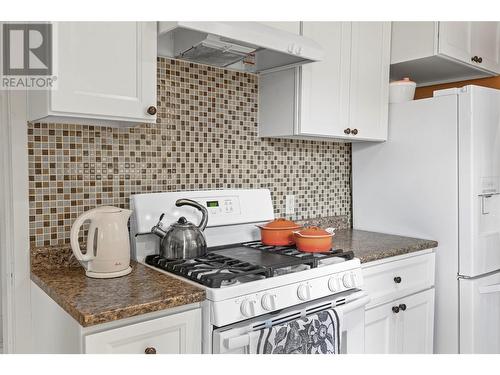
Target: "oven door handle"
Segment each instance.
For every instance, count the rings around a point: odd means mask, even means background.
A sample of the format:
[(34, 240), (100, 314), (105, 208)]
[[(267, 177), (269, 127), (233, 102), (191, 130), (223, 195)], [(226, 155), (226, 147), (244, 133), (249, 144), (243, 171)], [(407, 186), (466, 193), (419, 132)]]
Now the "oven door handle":
[[(239, 336), (232, 337), (224, 339), (224, 345), (228, 350), (232, 350), (241, 348), (249, 345), (254, 337), (260, 334), (260, 330), (255, 331), (251, 331)], [(353, 301), (340, 306), (336, 306), (335, 309), (343, 316), (348, 313), (361, 307), (369, 303), (370, 297), (364, 291), (364, 296)]]
[(252, 331), (239, 336), (224, 339), (224, 345), (228, 350), (232, 350), (248, 346), (251, 342), (251, 341), (254, 337), (255, 336), (259, 335), (259, 331)]

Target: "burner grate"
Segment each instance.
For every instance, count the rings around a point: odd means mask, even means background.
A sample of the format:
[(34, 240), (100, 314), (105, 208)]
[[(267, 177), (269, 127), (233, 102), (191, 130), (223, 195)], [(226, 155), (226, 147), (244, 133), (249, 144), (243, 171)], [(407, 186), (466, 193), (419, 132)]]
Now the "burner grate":
[(324, 253), (306, 253), (298, 251), (295, 247), (277, 246), (271, 246), (263, 245), (259, 240), (246, 243), (215, 248), (211, 248), (209, 252), (202, 257), (182, 260), (170, 260), (157, 255), (150, 255), (146, 257), (145, 262), (150, 265), (194, 281), (211, 288), (218, 288), (235, 284), (239, 282), (244, 282), (276, 276), (283, 274), (326, 265), (330, 262), (340, 261), (353, 259), (354, 255), (352, 251), (345, 252), (341, 249), (337, 249)]
[(239, 278), (250, 276), (271, 277), (270, 270), (253, 264), (213, 253), (207, 253), (205, 256), (193, 259), (179, 260), (169, 260), (157, 255), (151, 255), (146, 257), (145, 262), (150, 265), (190, 279), (211, 288), (219, 288), (224, 285), (231, 285)]
[(260, 241), (254, 241), (245, 243), (241, 245), (266, 252), (291, 256), (294, 257), (299, 258), (305, 262), (311, 263), (313, 267), (318, 267), (321, 262), (333, 258), (342, 258), (346, 260), (350, 260), (354, 258), (354, 254), (353, 251), (344, 251), (341, 249), (333, 249), (329, 252), (315, 253), (302, 252), (297, 250), (295, 246), (277, 246), (265, 245)]

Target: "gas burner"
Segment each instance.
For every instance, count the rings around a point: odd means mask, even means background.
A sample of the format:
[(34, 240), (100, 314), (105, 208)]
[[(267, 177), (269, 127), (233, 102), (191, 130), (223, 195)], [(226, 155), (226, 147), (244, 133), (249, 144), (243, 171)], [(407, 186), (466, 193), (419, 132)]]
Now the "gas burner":
[(182, 276), (211, 288), (224, 288), (265, 278), (274, 277), (299, 272), (326, 265), (345, 261), (353, 258), (353, 252), (344, 252), (339, 248), (326, 253), (303, 253), (292, 247), (286, 247), (280, 246), (276, 247), (263, 245), (259, 240), (238, 245), (233, 245), (216, 248), (212, 248), (205, 256), (197, 258), (184, 260), (169, 260), (156, 255), (151, 255), (145, 258), (146, 263), (177, 275)]
[(341, 249), (333, 249), (328, 252), (316, 253), (301, 252), (293, 246), (273, 246), (265, 245), (260, 241), (254, 241), (241, 244), (244, 246), (266, 252), (285, 255), (301, 259), (305, 262), (309, 262), (312, 263), (312, 267), (316, 267), (329, 264), (342, 262), (346, 260), (350, 260), (354, 258), (354, 254), (351, 250), (345, 252)]
[(238, 283), (238, 280), (236, 279), (232, 279), (230, 280), (223, 280), (221, 283), (221, 288), (230, 286), (234, 285)]
[(214, 253), (208, 253), (203, 257), (184, 260), (168, 260), (158, 255), (150, 255), (145, 258), (146, 263), (153, 266), (187, 278), (209, 287), (214, 288), (226, 287), (241, 282), (249, 281), (270, 276), (268, 269), (253, 264)]

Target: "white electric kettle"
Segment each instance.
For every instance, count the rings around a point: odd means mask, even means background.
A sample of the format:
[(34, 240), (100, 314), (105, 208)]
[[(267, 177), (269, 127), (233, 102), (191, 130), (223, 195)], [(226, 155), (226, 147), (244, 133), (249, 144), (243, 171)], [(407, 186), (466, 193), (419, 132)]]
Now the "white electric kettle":
[[(86, 276), (93, 278), (112, 278), (126, 275), (131, 272), (130, 261), (130, 246), (127, 223), (132, 211), (110, 206), (103, 206), (88, 211), (79, 216), (73, 224), (70, 237), (72, 250), (75, 256), (86, 270)], [(86, 221), (90, 221), (86, 245), (87, 250), (85, 254), (82, 253), (79, 244), (78, 237), (80, 228)]]

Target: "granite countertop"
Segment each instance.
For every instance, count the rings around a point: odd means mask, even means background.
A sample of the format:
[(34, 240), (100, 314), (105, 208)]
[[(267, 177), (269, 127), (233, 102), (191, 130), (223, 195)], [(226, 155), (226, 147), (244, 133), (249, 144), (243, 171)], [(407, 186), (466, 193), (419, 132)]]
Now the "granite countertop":
[[(93, 279), (85, 276), (84, 270), (74, 258), (68, 246), (36, 248), (31, 250), (31, 279), (57, 303), (84, 327), (184, 305), (203, 301), (205, 297), (204, 290), (191, 284), (159, 272), (139, 263), (131, 262), (133, 270), (129, 275), (112, 279)], [(351, 229), (337, 229), (334, 239), (334, 248), (352, 252), (363, 263), (437, 247), (436, 241)], [(320, 220), (313, 225), (337, 224)]]
[(346, 251), (353, 250), (355, 257), (360, 259), (361, 263), (369, 262), (399, 255), (406, 254), (423, 250), (438, 247), (438, 242), (431, 240), (392, 235), (375, 232), (347, 229), (336, 230), (334, 238), (334, 248)]
[(181, 280), (161, 273), (139, 263), (131, 262), (132, 272), (126, 276), (110, 279), (94, 279), (86, 277), (82, 267), (75, 264), (68, 264), (65, 260), (61, 260), (61, 254), (68, 254), (68, 249), (55, 248), (32, 249), (32, 260), (31, 279), (70, 315), (85, 327), (116, 320), (202, 301), (206, 298), (204, 290)]

